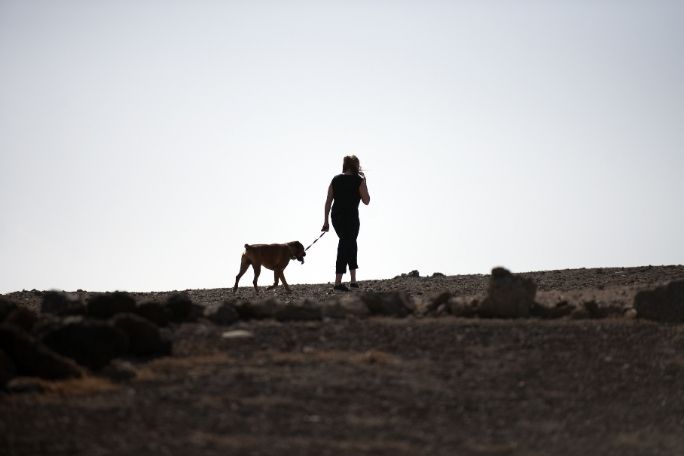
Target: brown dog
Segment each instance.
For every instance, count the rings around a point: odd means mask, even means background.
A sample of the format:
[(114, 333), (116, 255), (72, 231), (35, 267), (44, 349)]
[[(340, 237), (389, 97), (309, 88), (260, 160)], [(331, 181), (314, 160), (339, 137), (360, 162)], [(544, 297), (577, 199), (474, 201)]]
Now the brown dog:
[(298, 240), (284, 244), (245, 244), (245, 252), (242, 254), (240, 270), (237, 276), (233, 290), (236, 293), (239, 281), (250, 265), (254, 268), (254, 278), (253, 283), (256, 293), (258, 293), (257, 283), (261, 270), (262, 265), (267, 268), (274, 271), (274, 284), (266, 289), (274, 289), (278, 284), (279, 280), (282, 280), (284, 286), (288, 292), (292, 292), (286, 281), (283, 272), (285, 268), (291, 260), (298, 259), (303, 265), (306, 254), (303, 246)]

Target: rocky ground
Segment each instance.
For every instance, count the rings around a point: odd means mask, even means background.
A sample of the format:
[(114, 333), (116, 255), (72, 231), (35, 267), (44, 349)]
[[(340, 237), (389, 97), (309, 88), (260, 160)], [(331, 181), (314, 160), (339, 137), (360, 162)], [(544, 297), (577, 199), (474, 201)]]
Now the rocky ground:
[[(33, 290), (2, 295), (0, 335), (0, 383), (5, 363), (4, 389), (0, 394), (0, 454), (5, 455), (262, 455), (279, 454), (326, 455), (455, 455), (684, 455), (684, 299), (682, 266), (539, 271), (513, 276), (501, 271), (486, 275), (420, 277), (413, 273), (386, 280), (361, 282), (362, 291), (348, 294), (332, 293), (330, 285), (293, 285), (293, 293), (263, 290), (257, 298), (247, 286), (234, 295), (229, 289), (187, 290), (183, 293), (134, 293), (121, 301), (97, 299), (100, 294), (81, 291), (55, 295)], [(103, 330), (124, 332), (130, 344), (102, 359), (80, 358), (59, 336), (80, 325), (102, 340)], [(42, 359), (35, 352), (62, 362), (63, 379), (49, 381), (46, 367), (27, 364), (26, 359)], [(146, 337), (133, 355), (136, 338), (144, 333)]]

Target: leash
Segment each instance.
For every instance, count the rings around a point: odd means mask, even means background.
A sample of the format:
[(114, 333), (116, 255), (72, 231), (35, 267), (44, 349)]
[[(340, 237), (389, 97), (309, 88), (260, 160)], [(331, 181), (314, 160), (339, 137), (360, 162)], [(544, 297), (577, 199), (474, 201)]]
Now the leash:
[(326, 231), (323, 231), (320, 236), (313, 241), (308, 247), (306, 247), (305, 251), (306, 251), (311, 247), (320, 239), (326, 234)]

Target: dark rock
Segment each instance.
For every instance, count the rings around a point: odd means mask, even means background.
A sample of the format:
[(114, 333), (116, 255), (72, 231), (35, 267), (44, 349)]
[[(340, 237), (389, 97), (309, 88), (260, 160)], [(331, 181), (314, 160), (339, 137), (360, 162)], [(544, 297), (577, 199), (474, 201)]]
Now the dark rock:
[(12, 325), (20, 328), (26, 332), (31, 332), (34, 326), (38, 322), (38, 317), (35, 312), (29, 309), (22, 307), (18, 307), (8, 314), (3, 321), (3, 323)]
[(420, 277), (419, 271), (417, 270), (413, 270), (408, 273), (407, 272), (407, 277), (413, 277), (415, 278)]
[(77, 378), (83, 376), (82, 370), (72, 361), (57, 354), (25, 332), (13, 326), (7, 325), (0, 325), (0, 349), (12, 360), (18, 375), (36, 376), (47, 379)]
[(364, 318), (368, 317), (370, 313), (367, 306), (356, 293), (352, 293), (348, 294), (340, 295), (338, 299), (331, 303), (326, 304), (321, 307), (323, 318), (342, 319), (351, 317), (354, 318)]
[(274, 318), (275, 312), (280, 303), (275, 299), (271, 298), (264, 301), (254, 303), (247, 301), (243, 301), (237, 304), (235, 308), (241, 320), (247, 320), (256, 319), (254, 320), (270, 319)]
[(438, 308), (446, 305), (446, 304), (453, 295), (450, 291), (445, 291), (431, 298), (425, 310), (427, 314), (428, 313), (432, 313), (436, 312)]
[(148, 302), (142, 303), (135, 308), (134, 313), (148, 320), (158, 326), (164, 327), (168, 326), (170, 318), (170, 313), (167, 307), (161, 303), (152, 301)]
[(218, 325), (228, 326), (238, 322), (240, 318), (235, 306), (233, 302), (225, 301), (216, 310), (206, 316), (212, 322)]
[(61, 355), (71, 358), (81, 365), (96, 370), (106, 366), (112, 359), (125, 355), (129, 349), (129, 339), (125, 333), (108, 322), (93, 320), (88, 320), (77, 317), (68, 317), (60, 325), (45, 332), (42, 337), (42, 341), (50, 348)]
[(575, 311), (575, 307), (566, 301), (562, 301), (551, 307), (547, 307), (540, 304), (536, 303), (530, 308), (530, 315), (545, 319), (556, 319), (570, 316)]
[(478, 311), (479, 307), (479, 301), (476, 299), (469, 300), (469, 299), (462, 297), (452, 297), (445, 305), (450, 314), (455, 316), (467, 318), (471, 318), (477, 316)]
[(318, 321), (322, 320), (322, 311), (320, 307), (316, 307), (310, 303), (304, 302), (306, 303), (300, 305), (288, 304), (277, 309), (274, 316), (276, 320), (284, 322), (289, 321)]
[(5, 317), (8, 315), (18, 307), (17, 304), (5, 298), (0, 297), (0, 322), (4, 321)]
[(652, 320), (666, 322), (684, 322), (684, 280), (670, 282), (665, 286), (658, 287), (651, 290), (644, 290), (640, 291), (635, 295), (634, 302), (634, 307), (637, 313), (637, 317)]
[(361, 295), (361, 299), (366, 305), (371, 315), (387, 316), (403, 318), (409, 315), (415, 310), (409, 298), (405, 293), (395, 292), (383, 292), (381, 293), (365, 293)]
[(105, 293), (93, 296), (88, 300), (87, 307), (87, 316), (100, 319), (108, 319), (120, 313), (134, 313), (136, 305), (135, 299), (129, 293), (117, 291), (112, 293)]
[(128, 336), (129, 346), (129, 353), (138, 356), (168, 355), (171, 351), (171, 345), (169, 341), (162, 338), (158, 327), (149, 321), (135, 314), (119, 314), (113, 318), (112, 322), (114, 326), (123, 332)]
[(46, 391), (45, 383), (38, 378), (30, 377), (16, 377), (9, 382), (6, 386), (7, 391), (14, 394), (40, 394)]
[(134, 366), (130, 362), (122, 360), (115, 359), (98, 373), (100, 375), (114, 382), (119, 383), (129, 381), (137, 377), (137, 372)]
[(193, 311), (193, 304), (191, 299), (187, 293), (175, 293), (168, 298), (166, 305), (169, 315), (169, 321), (178, 323), (191, 320), (189, 319)]
[(431, 276), (433, 278), (442, 278), (446, 277), (446, 275), (442, 273), (438, 272), (434, 272)]
[(63, 293), (56, 291), (49, 291), (42, 294), (41, 311), (44, 314), (52, 314), (60, 316), (77, 315), (85, 315), (86, 311), (85, 305), (79, 300), (71, 300)]
[(16, 368), (12, 360), (4, 351), (0, 350), (0, 388), (3, 388), (16, 374)]
[(530, 316), (530, 309), (535, 305), (536, 285), (534, 281), (530, 279), (514, 275), (509, 271), (504, 268), (493, 268), (488, 289), (488, 294), (479, 307), (478, 314), (483, 317), (490, 318), (525, 318)]

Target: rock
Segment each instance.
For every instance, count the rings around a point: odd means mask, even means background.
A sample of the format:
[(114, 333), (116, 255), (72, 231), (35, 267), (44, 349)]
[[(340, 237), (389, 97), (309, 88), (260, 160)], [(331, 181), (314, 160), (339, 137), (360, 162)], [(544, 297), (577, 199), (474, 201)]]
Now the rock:
[(191, 299), (187, 293), (175, 293), (167, 299), (166, 306), (168, 310), (170, 321), (178, 323), (190, 320), (191, 315), (193, 311), (193, 304)]
[(47, 379), (79, 378), (83, 376), (83, 372), (74, 362), (59, 355), (28, 334), (15, 327), (8, 325), (0, 325), (0, 348), (12, 361), (18, 375), (36, 376)]
[(91, 297), (88, 301), (87, 306), (87, 316), (100, 319), (108, 319), (120, 313), (134, 313), (136, 305), (135, 299), (129, 293), (117, 291), (116, 292), (99, 294)]
[(348, 294), (339, 295), (339, 298), (331, 303), (325, 304), (321, 307), (323, 318), (340, 319), (351, 317), (356, 318), (365, 318), (369, 316), (369, 311), (366, 305), (357, 294), (352, 293)]
[(40, 394), (46, 391), (45, 383), (38, 378), (30, 377), (16, 377), (9, 382), (6, 386), (7, 391), (14, 394)]
[(403, 318), (411, 314), (415, 309), (409, 298), (405, 293), (395, 292), (384, 292), (382, 293), (365, 293), (361, 295), (361, 299), (366, 305), (371, 315), (387, 316)]
[(130, 362), (118, 359), (116, 359), (111, 362), (99, 372), (100, 375), (114, 382), (119, 383), (129, 381), (137, 377), (137, 372), (134, 366)]
[(413, 270), (408, 273), (407, 272), (407, 277), (413, 277), (415, 278), (420, 277), (419, 271), (417, 270)]
[(272, 298), (254, 304), (248, 301), (243, 301), (237, 304), (235, 308), (241, 320), (249, 320), (253, 319), (257, 320), (266, 319), (271, 319), (274, 317), (276, 309), (281, 305), (276, 299)]
[(16, 367), (11, 359), (4, 351), (0, 350), (0, 389), (4, 387), (16, 374)]
[(74, 360), (79, 364), (94, 370), (104, 367), (113, 359), (125, 355), (129, 349), (129, 340), (127, 334), (115, 327), (111, 323), (95, 320), (89, 320), (78, 317), (69, 317), (56, 327), (46, 331), (42, 336), (43, 343), (56, 352)]
[(478, 310), (479, 301), (476, 299), (469, 300), (469, 299), (462, 297), (451, 297), (445, 305), (449, 313), (453, 315), (458, 317), (471, 318), (477, 316)]
[(242, 330), (230, 330), (232, 331), (227, 331), (222, 333), (222, 338), (231, 339), (250, 338), (254, 336), (250, 331)]
[(322, 312), (320, 307), (316, 307), (309, 302), (306, 302), (300, 305), (290, 304), (277, 308), (274, 315), (275, 319), (282, 322), (291, 321), (318, 321), (322, 320)]
[(114, 326), (123, 332), (128, 336), (129, 346), (129, 353), (135, 356), (143, 356), (166, 355), (170, 354), (171, 350), (171, 342), (162, 338), (158, 327), (149, 321), (135, 314), (119, 314), (113, 318), (112, 322)]
[(533, 316), (545, 319), (556, 319), (570, 316), (575, 309), (575, 307), (566, 301), (560, 301), (552, 307), (547, 307), (540, 304), (536, 303), (530, 308), (530, 314)]
[(44, 314), (52, 314), (60, 316), (77, 315), (85, 315), (86, 311), (85, 305), (79, 300), (71, 300), (63, 293), (54, 290), (43, 293), (41, 307), (41, 312)]
[(226, 326), (231, 325), (239, 321), (240, 317), (233, 302), (225, 301), (213, 312), (206, 316), (212, 322), (218, 325)]
[(445, 291), (431, 298), (425, 310), (425, 313), (435, 313), (441, 306), (445, 306), (446, 304), (453, 295), (450, 291)]
[(493, 268), (490, 280), (488, 294), (479, 306), (478, 313), (481, 317), (490, 318), (525, 318), (530, 316), (530, 309), (535, 305), (536, 285), (533, 280), (514, 275), (503, 267)]
[(635, 295), (634, 302), (634, 307), (637, 313), (637, 317), (640, 318), (664, 322), (684, 322), (684, 280), (670, 282), (666, 285), (650, 290), (644, 290), (640, 291)]
[(7, 315), (9, 315), (13, 311), (18, 308), (17, 304), (5, 298), (0, 297), (0, 322), (4, 321)]
[(435, 272), (430, 276), (433, 278), (442, 278), (446, 277), (446, 275), (440, 272)]
[(8, 324), (19, 327), (26, 332), (31, 332), (34, 326), (38, 322), (38, 317), (35, 312), (23, 307), (17, 307), (6, 316), (3, 323)]
[(170, 318), (170, 313), (167, 307), (161, 303), (152, 301), (148, 302), (142, 303), (134, 308), (134, 313), (148, 320), (158, 326), (163, 327), (168, 326)]

